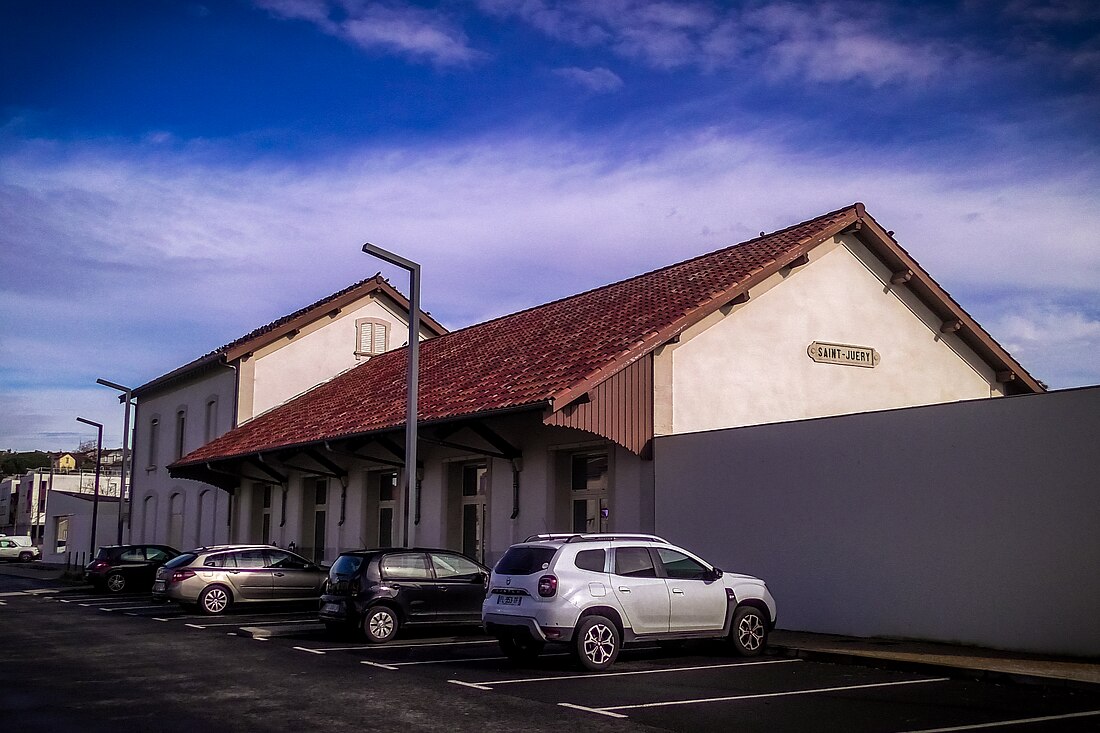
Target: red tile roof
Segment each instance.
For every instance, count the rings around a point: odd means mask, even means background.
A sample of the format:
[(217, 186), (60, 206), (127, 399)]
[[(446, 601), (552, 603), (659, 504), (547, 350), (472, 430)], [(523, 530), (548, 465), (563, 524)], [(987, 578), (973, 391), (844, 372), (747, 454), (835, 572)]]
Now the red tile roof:
[[(583, 391), (686, 327), (703, 310), (709, 313), (763, 272), (789, 260), (854, 222), (863, 206), (855, 204), (792, 227), (677, 264), (434, 338), (420, 344), (419, 420), (431, 421), (525, 407), (567, 402), (579, 387)], [(405, 421), (406, 348), (384, 353), (285, 404), (259, 416), (182, 458), (175, 466), (184, 466), (400, 427)]]
[[(371, 277), (360, 281), (289, 314), (256, 329), (204, 355), (133, 390), (133, 394), (137, 396), (172, 384), (180, 378), (185, 377), (215, 362), (230, 361), (240, 356), (239, 352), (254, 350), (271, 341), (289, 328), (320, 317), (326, 308), (340, 305), (362, 297), (371, 292), (382, 292), (389, 296), (401, 307), (408, 311), (409, 303), (379, 272)], [(428, 315), (422, 313), (422, 327), (436, 335), (447, 331)]]

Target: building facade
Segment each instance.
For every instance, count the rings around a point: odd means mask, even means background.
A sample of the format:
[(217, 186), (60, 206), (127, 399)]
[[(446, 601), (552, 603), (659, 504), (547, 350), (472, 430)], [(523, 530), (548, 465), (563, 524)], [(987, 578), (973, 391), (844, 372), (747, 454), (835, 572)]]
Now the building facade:
[[(407, 349), (386, 353), (235, 429), (170, 465), (171, 476), (212, 481), (238, 498), (228, 537), (235, 541), (292, 543), (314, 559), (332, 558), (341, 549), (392, 544), (448, 547), (490, 564), (512, 543), (541, 532), (652, 531), (655, 526), (653, 439), (665, 435), (1042, 391), (1043, 387), (1004, 350), (857, 204), (759, 238), (646, 274), (455, 332), (420, 345), (419, 460), (411, 490), (403, 491), (404, 382)], [(729, 491), (747, 490), (730, 477)]]
[[(130, 536), (134, 542), (156, 542), (183, 549), (229, 541), (234, 510), (230, 493), (208, 483), (170, 476), (166, 467), (186, 454), (338, 374), (408, 341), (408, 301), (379, 275), (356, 284), (252, 332), (191, 363), (151, 381), (134, 390), (136, 401), (133, 456), (133, 490), (130, 508)], [(422, 319), (421, 338), (430, 338), (446, 331), (431, 318)]]

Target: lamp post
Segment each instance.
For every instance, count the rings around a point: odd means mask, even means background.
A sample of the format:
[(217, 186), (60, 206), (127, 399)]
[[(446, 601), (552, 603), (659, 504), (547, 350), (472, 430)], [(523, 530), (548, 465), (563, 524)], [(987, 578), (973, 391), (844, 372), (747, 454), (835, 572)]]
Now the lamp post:
[(94, 481), (94, 488), (89, 561), (94, 557), (97, 540), (97, 528), (100, 474), (101, 468), (102, 438), (103, 425), (99, 423), (80, 417), (76, 417), (77, 421), (97, 428), (97, 448), (96, 465)]
[(127, 469), (129, 457), (130, 411), (132, 399), (132, 389), (104, 379), (96, 379), (98, 384), (123, 392), (119, 399), (125, 403), (123, 440), (122, 449), (122, 460), (120, 476), (117, 533), (117, 544), (121, 545), (123, 541), (123, 508), (125, 501)]
[(370, 243), (364, 243), (362, 251), (408, 271), (410, 275), (410, 306), (408, 352), (406, 433), (404, 484), (405, 496), (405, 509), (403, 546), (409, 547), (409, 501), (415, 486), (417, 471), (417, 427), (418, 383), (420, 300), (420, 265)]

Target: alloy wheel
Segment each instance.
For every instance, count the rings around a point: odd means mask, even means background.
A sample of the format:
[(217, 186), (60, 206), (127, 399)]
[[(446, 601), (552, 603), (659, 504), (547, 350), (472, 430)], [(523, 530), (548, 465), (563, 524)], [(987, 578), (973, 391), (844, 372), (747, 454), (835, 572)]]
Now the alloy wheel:
[(750, 652), (754, 652), (761, 648), (766, 631), (765, 627), (759, 615), (753, 613), (749, 613), (742, 618), (738, 626), (738, 638), (741, 645), (744, 649)]
[(598, 623), (589, 627), (585, 633), (582, 644), (583, 653), (594, 665), (603, 666), (614, 656), (617, 645), (614, 632), (610, 627), (602, 623)]

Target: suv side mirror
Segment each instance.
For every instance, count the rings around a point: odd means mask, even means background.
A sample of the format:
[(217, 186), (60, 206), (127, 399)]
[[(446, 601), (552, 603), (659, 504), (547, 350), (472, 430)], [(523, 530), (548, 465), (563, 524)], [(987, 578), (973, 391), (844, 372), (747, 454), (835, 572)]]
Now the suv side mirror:
[(720, 579), (723, 575), (723, 571), (719, 568), (715, 567), (710, 570), (707, 574), (706, 581), (714, 581)]

